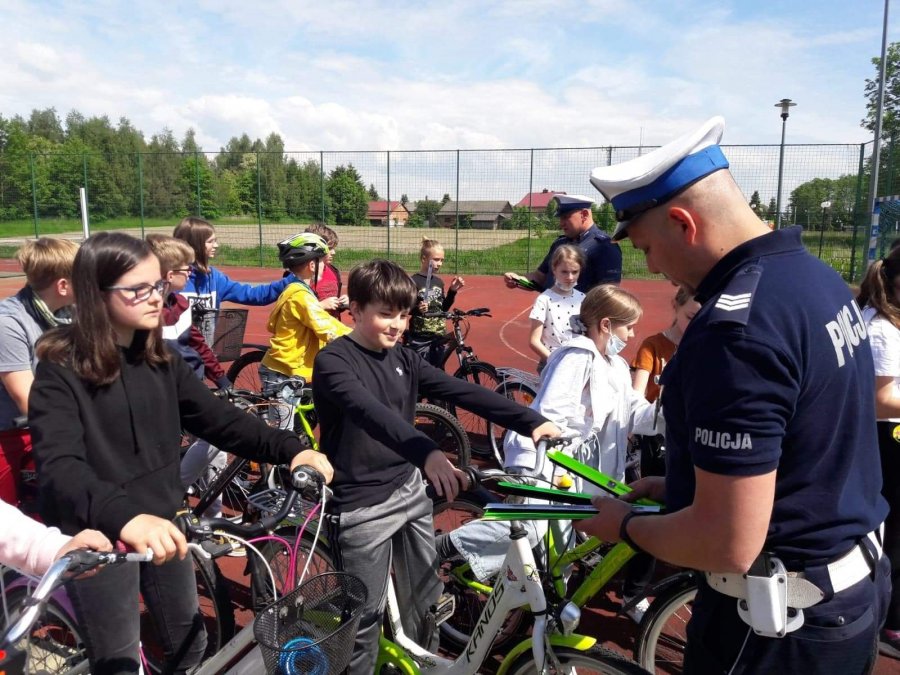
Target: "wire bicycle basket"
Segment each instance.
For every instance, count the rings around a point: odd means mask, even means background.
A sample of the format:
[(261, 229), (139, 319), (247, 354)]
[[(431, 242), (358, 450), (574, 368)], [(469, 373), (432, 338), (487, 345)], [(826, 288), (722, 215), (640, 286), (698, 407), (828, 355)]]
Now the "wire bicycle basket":
[(360, 578), (340, 572), (318, 574), (259, 613), (254, 621), (254, 634), (262, 652), (267, 672), (271, 675), (337, 675), (345, 670), (349, 664), (361, 614), (367, 599), (367, 590)]
[(193, 317), (194, 323), (203, 335), (204, 339), (219, 361), (232, 361), (240, 357), (248, 316), (248, 309), (225, 308), (213, 309), (194, 308)]

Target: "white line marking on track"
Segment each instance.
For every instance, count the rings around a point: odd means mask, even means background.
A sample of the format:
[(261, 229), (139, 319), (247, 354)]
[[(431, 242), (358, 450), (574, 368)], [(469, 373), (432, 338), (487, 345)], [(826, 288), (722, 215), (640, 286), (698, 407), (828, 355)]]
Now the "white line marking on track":
[(520, 356), (534, 363), (537, 363), (537, 359), (533, 358), (531, 355), (525, 354), (513, 347), (505, 337), (504, 333), (507, 327), (514, 322), (519, 319), (522, 315), (531, 310), (530, 305), (516, 315), (502, 324), (499, 333), (501, 341), (508, 349)]

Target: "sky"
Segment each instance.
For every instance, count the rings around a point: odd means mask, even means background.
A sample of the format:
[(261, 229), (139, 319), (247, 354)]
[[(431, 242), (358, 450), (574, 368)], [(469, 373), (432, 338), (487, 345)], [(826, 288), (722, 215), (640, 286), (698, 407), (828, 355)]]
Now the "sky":
[[(797, 102), (787, 123), (787, 143), (859, 143), (871, 137), (859, 124), (865, 114), (864, 81), (877, 75), (870, 59), (880, 53), (884, 5), (882, 0), (471, 0), (407, 1), (201, 0), (182, 2), (87, 0), (59, 2), (0, 0), (0, 21), (5, 33), (0, 78), (0, 116), (28, 115), (33, 108), (55, 107), (62, 117), (73, 108), (87, 116), (127, 117), (147, 138), (167, 127), (180, 139), (192, 127), (203, 150), (216, 151), (235, 135), (263, 138), (273, 131), (283, 136), (286, 150), (386, 150), (593, 147), (611, 145), (659, 145), (719, 113), (726, 118), (725, 144), (778, 144), (782, 125), (775, 103), (786, 96)], [(894, 9), (887, 40), (900, 39), (900, 8)]]

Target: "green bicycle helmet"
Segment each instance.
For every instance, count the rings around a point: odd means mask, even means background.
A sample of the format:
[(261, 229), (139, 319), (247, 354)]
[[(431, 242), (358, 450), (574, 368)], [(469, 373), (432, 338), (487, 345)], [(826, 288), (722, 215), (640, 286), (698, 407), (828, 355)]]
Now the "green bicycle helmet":
[(322, 237), (316, 234), (303, 232), (282, 241), (277, 244), (279, 259), (285, 268), (290, 268), (308, 261), (325, 257), (329, 252), (328, 246)]

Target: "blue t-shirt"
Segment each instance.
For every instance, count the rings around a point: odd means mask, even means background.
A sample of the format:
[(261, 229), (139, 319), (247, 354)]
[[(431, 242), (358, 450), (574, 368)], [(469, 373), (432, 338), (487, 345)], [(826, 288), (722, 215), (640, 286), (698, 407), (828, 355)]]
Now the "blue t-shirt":
[(844, 553), (883, 521), (889, 508), (881, 495), (881, 476), (874, 407), (874, 369), (864, 320), (845, 282), (832, 270), (804, 250), (797, 227), (765, 234), (737, 247), (717, 263), (700, 284), (695, 298), (703, 305), (687, 328), (677, 352), (662, 374), (667, 451), (667, 503), (673, 511), (691, 504), (695, 490), (694, 466), (715, 474), (735, 476), (763, 475), (777, 469), (774, 507), (764, 548), (791, 564), (826, 562)]
[(580, 274), (576, 289), (585, 293), (595, 286), (604, 283), (619, 283), (622, 275), (622, 253), (619, 245), (613, 242), (610, 236), (599, 229), (596, 225), (592, 225), (588, 230), (581, 234), (577, 241), (561, 235), (553, 242), (546, 256), (538, 268), (540, 272), (546, 275), (545, 289), (552, 288), (555, 282), (550, 263), (556, 249), (563, 244), (577, 245), (585, 255), (585, 265)]

